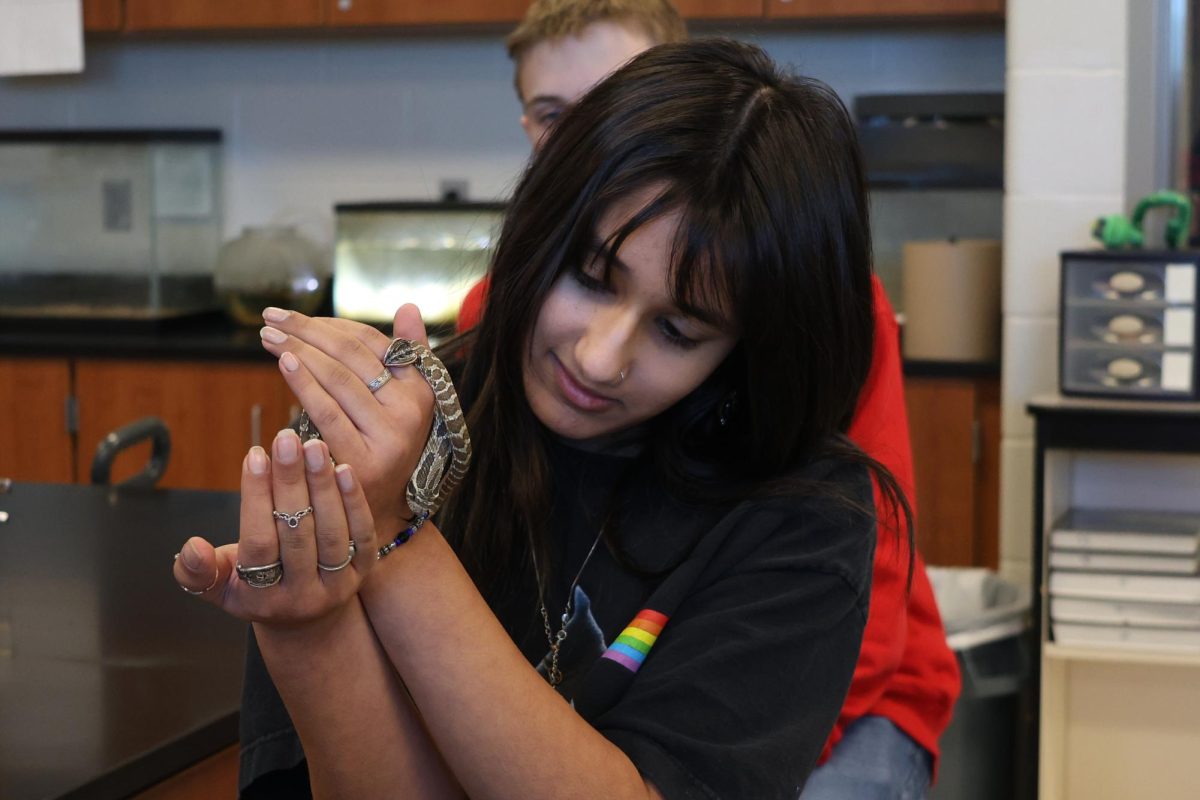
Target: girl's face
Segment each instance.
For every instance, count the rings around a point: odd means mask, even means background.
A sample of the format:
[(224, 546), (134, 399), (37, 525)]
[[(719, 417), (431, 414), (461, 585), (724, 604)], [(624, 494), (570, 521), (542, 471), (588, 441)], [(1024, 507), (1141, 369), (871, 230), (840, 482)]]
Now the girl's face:
[(669, 258), (680, 216), (679, 211), (665, 214), (637, 229), (621, 246), (606, 282), (600, 245), (658, 193), (648, 190), (613, 206), (602, 220), (595, 235), (596, 253), (591, 260), (563, 274), (549, 292), (538, 316), (523, 371), (524, 387), (533, 412), (548, 429), (565, 438), (581, 440), (617, 433), (657, 416), (698, 387), (726, 357), (737, 341), (730, 324), (720, 322), (716, 314), (707, 322), (677, 307), (668, 286)]

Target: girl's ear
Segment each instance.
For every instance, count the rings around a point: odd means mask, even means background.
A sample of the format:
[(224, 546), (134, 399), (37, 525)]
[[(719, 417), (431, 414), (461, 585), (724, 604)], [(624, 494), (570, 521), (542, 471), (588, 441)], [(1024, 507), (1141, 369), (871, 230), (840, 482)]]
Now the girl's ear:
[(413, 340), (428, 346), (428, 338), (421, 314), (417, 306), (413, 304), (404, 304), (395, 313), (393, 321), (393, 337)]

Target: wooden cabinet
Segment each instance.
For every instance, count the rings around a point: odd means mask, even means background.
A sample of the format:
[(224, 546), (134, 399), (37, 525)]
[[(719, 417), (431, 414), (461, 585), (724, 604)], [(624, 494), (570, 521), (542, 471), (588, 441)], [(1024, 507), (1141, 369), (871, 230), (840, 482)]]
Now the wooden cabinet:
[(476, 24), (499, 23), (516, 23), (522, 18), (529, 4), (528, 0), (440, 0), (434, 4), (426, 0), (323, 0), (325, 7), (325, 19), (330, 25), (339, 26)]
[(125, 0), (125, 15), (124, 30), (133, 32), (148, 31), (226, 29), (272, 29), (319, 26), (322, 21), (322, 0), (170, 0)]
[(122, 28), (123, 0), (83, 0), (82, 9), (84, 30), (89, 33), (104, 32), (119, 32)]
[(765, 0), (674, 0), (674, 5), (686, 19), (761, 19), (764, 15)]
[[(254, 442), (268, 447), (275, 433), (298, 413), (296, 402), (273, 362), (42, 358), (0, 357), (0, 476), (31, 482), (90, 482), (90, 469), (98, 445), (109, 432), (145, 416), (159, 416), (171, 431), (172, 449), (168, 469), (159, 484), (166, 487), (238, 490), (242, 457)], [(110, 479), (116, 483), (142, 471), (151, 450), (148, 442), (124, 450), (115, 460)]]
[[(80, 449), (75, 478), (86, 484), (95, 447), (108, 432), (148, 414), (162, 418), (171, 433), (172, 450), (168, 468), (160, 483), (163, 487), (239, 489), (241, 462), (251, 444), (269, 445), (275, 433), (289, 422), (294, 400), (274, 363), (191, 362), (146, 360), (81, 360), (76, 363), (75, 388), (78, 405), (78, 438)], [(142, 470), (149, 453), (149, 443), (123, 451), (113, 466), (112, 479), (115, 483)]]
[(0, 359), (0, 476), (26, 481), (49, 482), (72, 482), (74, 473), (72, 436), (69, 431), (67, 407), (71, 389), (69, 364), (61, 359), (8, 357)]
[(819, 18), (842, 19), (866, 17), (910, 17), (915, 18), (938, 17), (1001, 17), (1005, 9), (1005, 0), (766, 0), (766, 17), (774, 19), (799, 18)]
[(904, 381), (914, 464), (917, 515), (917, 540), (927, 563), (944, 566), (999, 566), (999, 459), (1000, 415), (999, 382), (997, 377), (973, 378), (909, 377)]
[[(524, 16), (529, 0), (308, 0), (84, 0), (85, 29), (90, 32), (105, 31), (149, 32), (158, 31), (247, 30), (335, 27), (388, 27), (476, 25), (514, 25)], [(768, 19), (855, 19), (1002, 18), (1006, 0), (674, 0), (683, 17), (691, 20), (718, 19), (752, 22)]]

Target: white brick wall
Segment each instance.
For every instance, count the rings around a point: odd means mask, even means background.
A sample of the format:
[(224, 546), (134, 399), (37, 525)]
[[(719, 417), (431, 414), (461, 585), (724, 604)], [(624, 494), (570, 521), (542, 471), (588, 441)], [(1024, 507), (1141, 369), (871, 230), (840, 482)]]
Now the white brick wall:
[(1057, 387), (1058, 251), (1089, 245), (1091, 226), (1097, 216), (1123, 211), (1125, 170), (1127, 47), (1129, 0), (1007, 0), (1006, 189), (1004, 235), (1004, 322), (1001, 514), (1001, 567), (1011, 579), (1027, 582), (1030, 578), (1033, 513), (1033, 429), (1024, 407), (1031, 397)]

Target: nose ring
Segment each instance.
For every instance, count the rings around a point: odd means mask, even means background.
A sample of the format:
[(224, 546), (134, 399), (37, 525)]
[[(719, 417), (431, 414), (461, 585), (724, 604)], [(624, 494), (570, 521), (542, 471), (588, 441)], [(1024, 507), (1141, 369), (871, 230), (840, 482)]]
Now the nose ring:
[(615, 385), (621, 385), (624, 381), (626, 377), (626, 373), (624, 369), (619, 370), (619, 375)]

